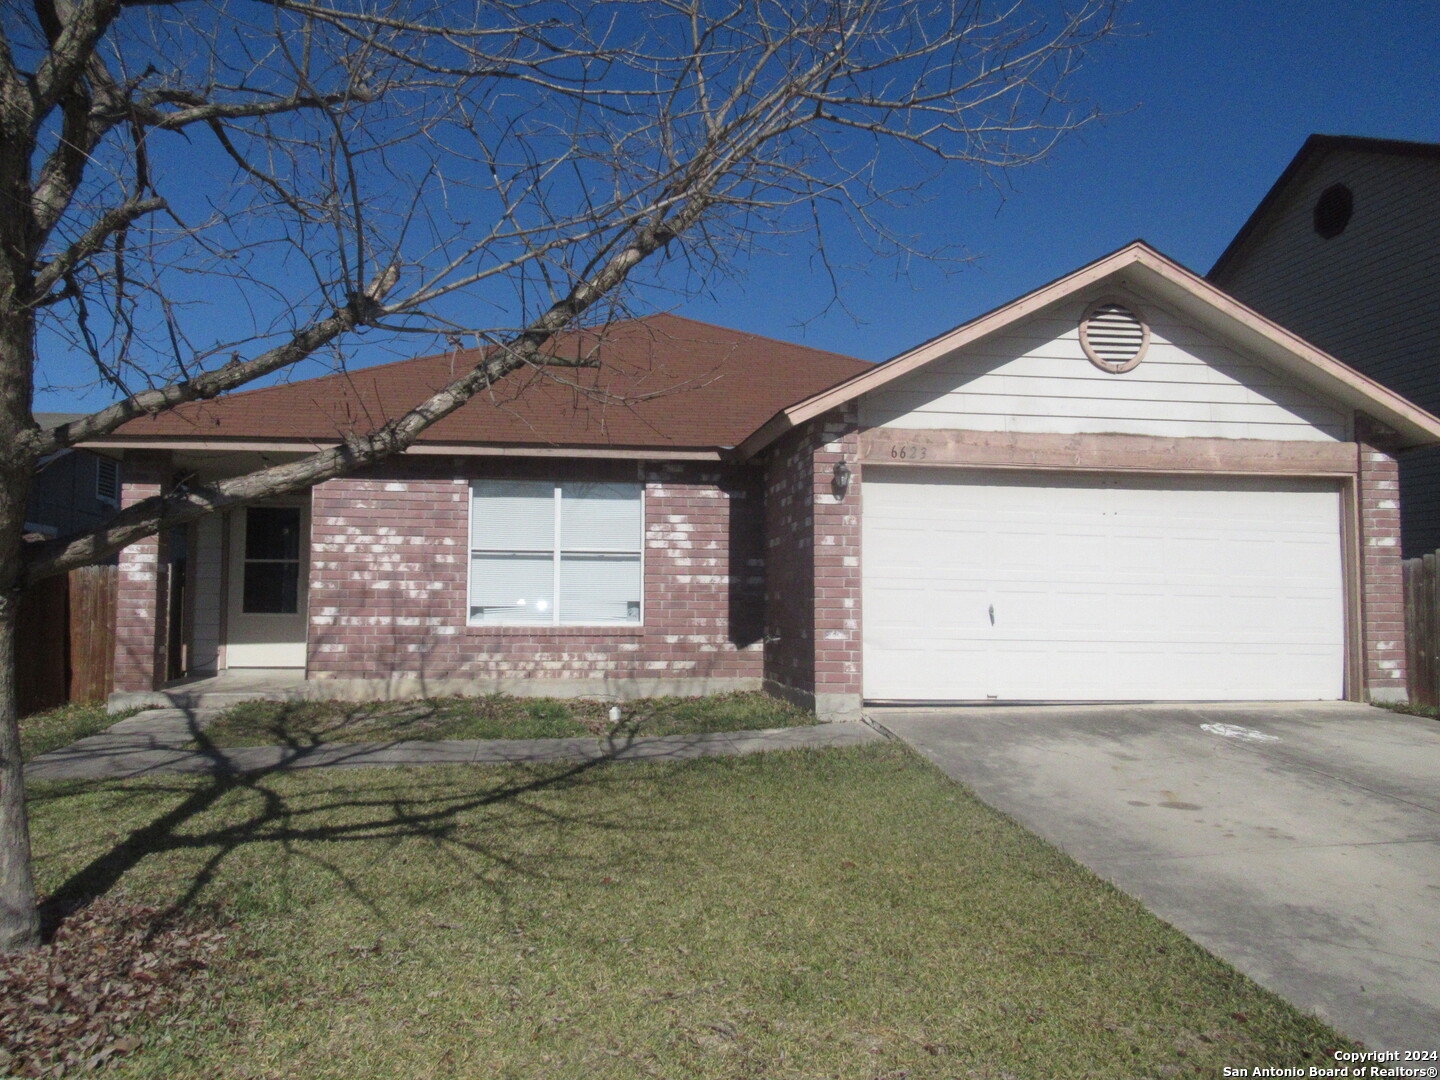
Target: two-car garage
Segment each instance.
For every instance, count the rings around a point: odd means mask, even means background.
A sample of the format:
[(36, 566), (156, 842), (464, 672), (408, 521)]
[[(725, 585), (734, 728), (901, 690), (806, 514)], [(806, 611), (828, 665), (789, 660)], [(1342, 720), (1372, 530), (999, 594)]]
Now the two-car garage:
[(876, 466), (867, 468), (863, 490), (862, 541), (863, 696), (871, 701), (1301, 700), (1345, 696), (1346, 604), (1341, 488), (1336, 480), (1017, 471)]
[(739, 449), (749, 456), (774, 448), (766, 495), (771, 547), (786, 554), (783, 573), (768, 578), (767, 682), (833, 719), (856, 719), (872, 703), (1406, 700), (1407, 648), (1397, 455), (1440, 444), (1440, 420), (1369, 380), (1138, 242), (783, 410)]

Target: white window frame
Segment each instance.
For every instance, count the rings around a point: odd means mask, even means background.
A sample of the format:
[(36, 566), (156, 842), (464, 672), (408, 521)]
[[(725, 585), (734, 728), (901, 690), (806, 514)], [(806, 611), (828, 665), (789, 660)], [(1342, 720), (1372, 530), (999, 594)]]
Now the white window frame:
[[(540, 478), (522, 477), (486, 477), (470, 480), (467, 485), (467, 525), (465, 615), (467, 626), (479, 628), (529, 629), (541, 632), (555, 629), (592, 628), (632, 632), (643, 630), (646, 618), (646, 593), (647, 484), (642, 480), (597, 480), (593, 482), (633, 484), (639, 488), (639, 528), (638, 547), (640, 586), (640, 609), (638, 622), (615, 622), (595, 623), (558, 621), (561, 604), (560, 578), (562, 557), (564, 553), (562, 525), (562, 492), (564, 484), (592, 482), (579, 479), (546, 481)], [(476, 486), (484, 482), (511, 479), (532, 479), (552, 485), (554, 541), (551, 548), (554, 565), (552, 588), (555, 599), (551, 623), (486, 621), (474, 618), (474, 575), (473, 560), (476, 553), (474, 530), (474, 503)], [(596, 549), (591, 553), (630, 554)], [(586, 553), (586, 549), (571, 549), (571, 553)], [(484, 549), (488, 551), (510, 551), (519, 549)]]

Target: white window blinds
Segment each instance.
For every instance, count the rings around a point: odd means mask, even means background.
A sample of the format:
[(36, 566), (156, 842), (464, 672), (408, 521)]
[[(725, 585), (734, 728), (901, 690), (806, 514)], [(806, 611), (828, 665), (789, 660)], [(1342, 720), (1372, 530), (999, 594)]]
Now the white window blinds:
[(511, 480), (485, 480), (472, 483), (470, 613), (471, 623), (506, 625), (578, 625), (637, 624), (641, 623), (643, 519), (642, 489), (640, 484)]

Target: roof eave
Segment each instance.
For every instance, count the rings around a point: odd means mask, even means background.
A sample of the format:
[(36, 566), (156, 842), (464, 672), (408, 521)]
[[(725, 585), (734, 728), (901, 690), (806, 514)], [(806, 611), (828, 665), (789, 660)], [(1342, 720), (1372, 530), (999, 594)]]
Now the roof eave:
[[(419, 442), (402, 453), (412, 456), (537, 457), (541, 458), (564, 457), (601, 459), (690, 460), (719, 461), (729, 456), (729, 447), (626, 447), (587, 445), (568, 446)], [(163, 450), (206, 453), (266, 452), (310, 454), (336, 446), (338, 442), (251, 438), (198, 438), (157, 436), (146, 438), (108, 436), (77, 445), (81, 448), (97, 451), (114, 450)]]

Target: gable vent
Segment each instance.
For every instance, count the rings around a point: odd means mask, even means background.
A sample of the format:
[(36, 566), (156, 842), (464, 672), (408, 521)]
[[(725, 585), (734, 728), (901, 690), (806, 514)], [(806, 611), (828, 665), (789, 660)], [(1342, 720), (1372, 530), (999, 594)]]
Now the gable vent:
[(1133, 369), (1144, 357), (1150, 338), (1150, 328), (1133, 309), (1119, 301), (1105, 300), (1094, 305), (1080, 322), (1080, 340), (1087, 357), (1097, 366), (1110, 373), (1122, 373)]
[(113, 459), (96, 457), (96, 500), (118, 506), (120, 495), (119, 463)]

